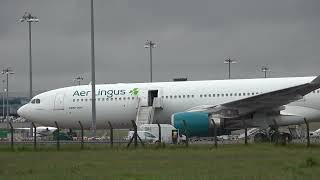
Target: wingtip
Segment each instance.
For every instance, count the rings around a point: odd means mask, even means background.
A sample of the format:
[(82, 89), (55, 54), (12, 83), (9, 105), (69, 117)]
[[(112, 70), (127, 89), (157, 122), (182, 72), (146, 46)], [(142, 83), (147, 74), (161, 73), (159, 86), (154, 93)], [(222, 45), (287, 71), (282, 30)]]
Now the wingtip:
[(316, 84), (320, 85), (320, 75), (318, 76), (313, 80), (312, 80), (311, 84)]

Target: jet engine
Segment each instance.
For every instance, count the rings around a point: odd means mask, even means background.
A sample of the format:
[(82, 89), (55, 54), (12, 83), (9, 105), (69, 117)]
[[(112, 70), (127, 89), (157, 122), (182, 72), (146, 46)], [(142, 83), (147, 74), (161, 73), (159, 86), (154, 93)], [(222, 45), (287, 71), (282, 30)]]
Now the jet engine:
[[(213, 127), (211, 122), (209, 119), (209, 115), (208, 113), (200, 112), (180, 112), (172, 115), (171, 120), (172, 125), (177, 129), (183, 134), (186, 134), (191, 137), (193, 136), (202, 137), (206, 137), (213, 136)], [(232, 133), (230, 132), (232, 131), (224, 129), (220, 126), (221, 122), (216, 122), (216, 119), (215, 122), (218, 126), (217, 131), (217, 135), (224, 135)]]

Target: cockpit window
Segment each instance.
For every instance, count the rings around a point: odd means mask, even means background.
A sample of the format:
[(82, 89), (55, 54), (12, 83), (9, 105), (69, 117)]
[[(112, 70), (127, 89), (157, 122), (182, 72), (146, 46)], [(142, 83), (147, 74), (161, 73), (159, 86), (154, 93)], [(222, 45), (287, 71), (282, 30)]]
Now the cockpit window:
[(34, 99), (30, 102), (33, 104), (40, 104), (40, 99)]

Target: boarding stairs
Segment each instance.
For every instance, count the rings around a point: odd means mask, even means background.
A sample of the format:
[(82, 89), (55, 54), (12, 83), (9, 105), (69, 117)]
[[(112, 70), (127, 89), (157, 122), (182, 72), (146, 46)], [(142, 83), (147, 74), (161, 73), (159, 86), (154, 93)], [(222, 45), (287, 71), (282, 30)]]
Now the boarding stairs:
[[(249, 130), (248, 128), (247, 135), (248, 137), (253, 135), (260, 131), (260, 129), (258, 128), (250, 128)], [(238, 138), (239, 139), (245, 138), (245, 133), (243, 133), (239, 135)]]
[(295, 139), (299, 139), (304, 137), (305, 135), (302, 131), (301, 127), (298, 125), (294, 125), (296, 126), (289, 126), (288, 129), (294, 140)]
[(162, 99), (160, 98), (154, 98), (152, 106), (141, 106), (140, 99), (139, 100), (137, 108), (136, 121), (135, 121), (138, 128), (139, 129), (141, 125), (146, 124), (152, 124), (153, 122), (155, 111), (162, 108)]

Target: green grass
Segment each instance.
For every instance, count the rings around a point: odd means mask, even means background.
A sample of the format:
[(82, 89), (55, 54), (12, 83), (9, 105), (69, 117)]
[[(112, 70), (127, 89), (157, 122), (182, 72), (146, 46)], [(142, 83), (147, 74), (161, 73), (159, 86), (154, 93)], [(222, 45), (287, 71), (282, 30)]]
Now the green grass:
[(208, 145), (192, 145), (187, 149), (181, 146), (175, 147), (167, 145), (165, 149), (152, 147), (135, 149), (126, 149), (122, 147), (111, 149), (104, 145), (86, 145), (86, 149), (81, 151), (78, 145), (62, 145), (59, 152), (55, 150), (54, 146), (41, 146), (37, 152), (32, 151), (32, 146), (21, 146), (15, 147), (15, 151), (11, 152), (7, 145), (0, 145), (0, 180), (22, 179), (26, 180), (30, 179), (49, 180), (53, 179), (57, 180), (66, 179), (70, 180), (75, 179), (91, 179), (95, 180), (104, 179), (147, 179), (145, 180), (160, 179), (179, 179), (183, 180), (188, 179), (228, 179), (232, 180), (237, 179), (245, 180), (252, 179), (256, 180), (265, 179), (319, 179), (320, 175), (320, 146), (307, 148), (303, 145), (276, 146), (271, 144), (265, 144), (261, 145), (229, 145), (219, 146), (217, 150)]

